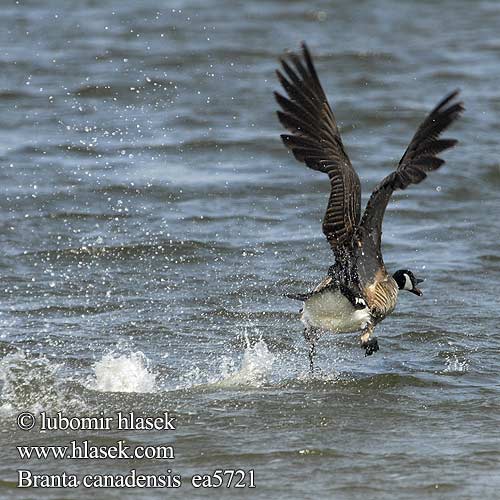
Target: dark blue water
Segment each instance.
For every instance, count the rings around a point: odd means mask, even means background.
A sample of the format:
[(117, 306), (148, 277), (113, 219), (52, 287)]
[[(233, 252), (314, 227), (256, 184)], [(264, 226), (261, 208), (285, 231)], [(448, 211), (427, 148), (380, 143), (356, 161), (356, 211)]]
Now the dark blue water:
[[(244, 495), (253, 498), (499, 498), (500, 392), (498, 322), (500, 144), (500, 3), (483, 1), (397, 2), (289, 2), (187, 1), (169, 2), (10, 2), (3, 5), (0, 20), (0, 497), (5, 498), (194, 498)], [(318, 373), (311, 379), (296, 303), (283, 298), (283, 292), (307, 290), (322, 278), (333, 258), (320, 228), (329, 189), (327, 178), (296, 163), (281, 144), (272, 91), (278, 88), (274, 72), (285, 49), (297, 49), (301, 40), (307, 40), (336, 114), (349, 155), (360, 176), (365, 200), (376, 183), (395, 167), (420, 120), (450, 90), (460, 87), (467, 112), (446, 136), (459, 138), (460, 146), (445, 155), (448, 164), (422, 183), (394, 196), (384, 220), (384, 257), (389, 270), (408, 268), (425, 279), (423, 298), (401, 293), (397, 311), (377, 328), (381, 352), (366, 359), (355, 335), (324, 336), (318, 347)], [(179, 417), (176, 432), (21, 432), (14, 421), (19, 412), (60, 411), (70, 415), (111, 414), (120, 410), (157, 414), (168, 409)], [(17, 490), (17, 469), (28, 468), (38, 473), (126, 473), (131, 469), (159, 475), (167, 466), (186, 478), (181, 490)], [(74, 439), (111, 444), (122, 438), (133, 444), (175, 444), (176, 460), (167, 464), (157, 460), (20, 460), (16, 444), (61, 445)], [(255, 469), (256, 490), (196, 490), (189, 485), (191, 476), (220, 468)]]

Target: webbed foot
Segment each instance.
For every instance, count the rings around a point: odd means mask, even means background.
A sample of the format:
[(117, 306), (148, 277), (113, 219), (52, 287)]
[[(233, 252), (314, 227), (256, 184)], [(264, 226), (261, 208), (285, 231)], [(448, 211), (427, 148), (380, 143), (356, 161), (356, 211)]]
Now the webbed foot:
[(375, 337), (371, 337), (365, 342), (361, 342), (361, 347), (365, 349), (365, 356), (369, 356), (378, 351), (379, 351), (379, 347), (377, 338)]

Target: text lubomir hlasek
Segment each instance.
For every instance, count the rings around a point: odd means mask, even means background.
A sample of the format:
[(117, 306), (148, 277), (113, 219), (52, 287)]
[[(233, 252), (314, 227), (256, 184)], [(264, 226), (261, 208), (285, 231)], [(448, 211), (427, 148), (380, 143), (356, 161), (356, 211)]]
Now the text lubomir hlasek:
[(48, 415), (47, 412), (40, 412), (40, 430), (48, 431), (57, 430), (109, 430), (113, 429), (120, 430), (144, 430), (148, 431), (155, 430), (160, 431), (175, 430), (175, 417), (170, 415), (168, 411), (163, 413), (159, 416), (144, 416), (136, 415), (133, 411), (129, 412), (124, 412), (118, 411), (112, 416), (104, 416), (102, 413), (97, 416), (67, 417), (62, 412), (58, 412), (54, 415)]

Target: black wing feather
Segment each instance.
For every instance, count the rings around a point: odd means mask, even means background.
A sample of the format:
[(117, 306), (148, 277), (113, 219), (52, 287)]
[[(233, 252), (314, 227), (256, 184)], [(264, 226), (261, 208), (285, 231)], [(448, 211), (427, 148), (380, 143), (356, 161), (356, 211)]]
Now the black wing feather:
[(411, 184), (417, 184), (426, 178), (428, 172), (435, 170), (442, 166), (445, 162), (436, 155), (456, 145), (457, 141), (453, 139), (439, 139), (440, 134), (456, 120), (464, 110), (463, 102), (455, 102), (459, 92), (458, 90), (446, 96), (429, 114), (418, 128), (402, 158), (396, 170), (383, 179), (373, 192), (368, 202), (361, 222), (361, 226), (369, 236), (376, 247), (378, 258), (382, 260), (380, 251), (382, 228), (382, 222), (386, 207), (394, 190), (405, 189)]
[(276, 99), (282, 110), (277, 112), (280, 123), (292, 134), (285, 134), (281, 136), (284, 143), (293, 153), (297, 160), (305, 163), (308, 167), (328, 174), (331, 186), (329, 202), (323, 222), (323, 231), (334, 252), (338, 255), (342, 252), (338, 248), (350, 242), (360, 219), (360, 211), (361, 191), (359, 179), (344, 149), (335, 118), (320, 82), (307, 46), (303, 42), (301, 56), (291, 53), (287, 59), (281, 59), (283, 72), (277, 71), (278, 78), (288, 97), (275, 92)]

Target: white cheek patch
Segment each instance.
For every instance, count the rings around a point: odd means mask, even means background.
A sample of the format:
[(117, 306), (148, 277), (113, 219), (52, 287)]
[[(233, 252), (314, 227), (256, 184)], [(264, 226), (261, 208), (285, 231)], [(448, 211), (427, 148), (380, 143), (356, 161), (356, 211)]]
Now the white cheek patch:
[(411, 280), (409, 276), (405, 273), (404, 274), (405, 278), (405, 282), (404, 289), (407, 290), (413, 290), (413, 285)]

